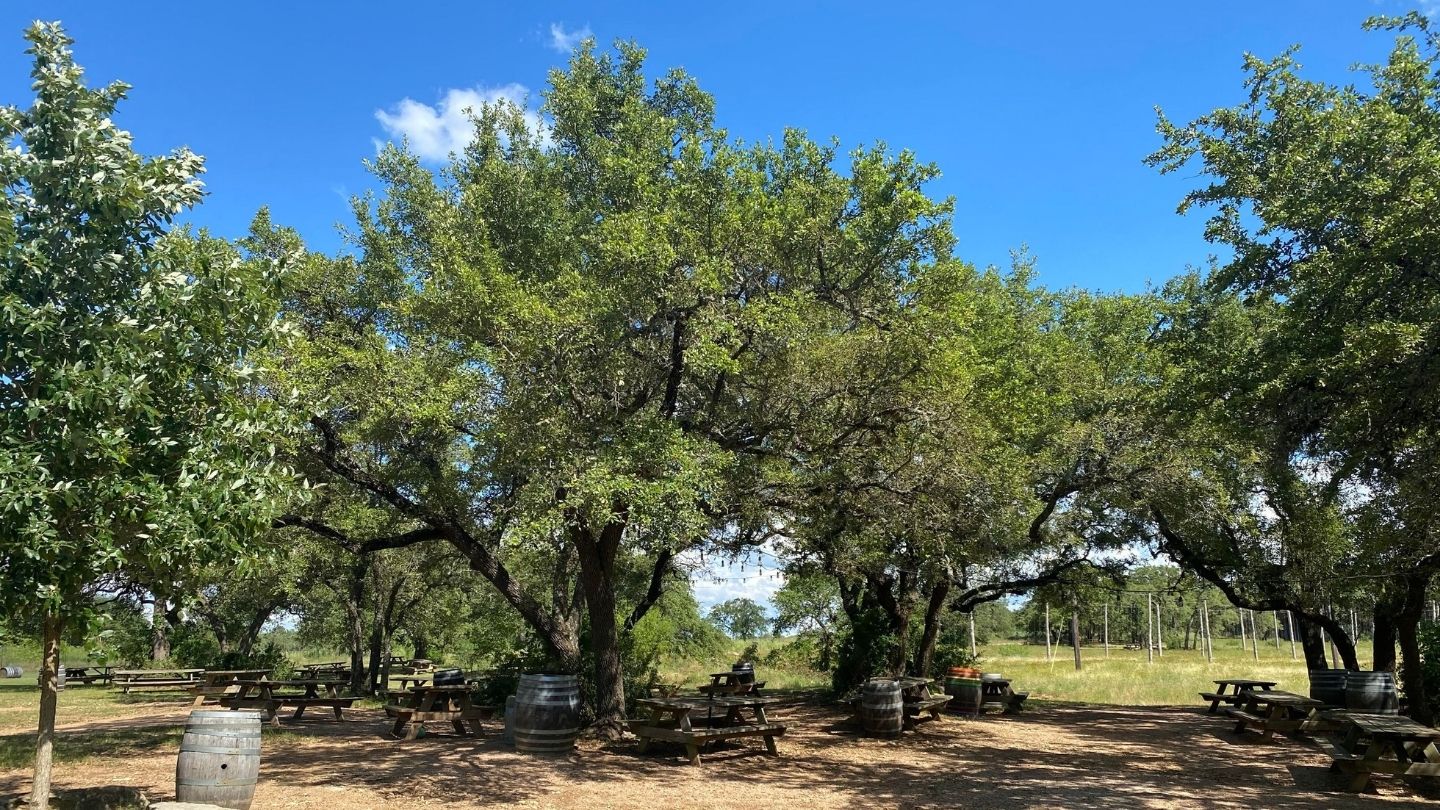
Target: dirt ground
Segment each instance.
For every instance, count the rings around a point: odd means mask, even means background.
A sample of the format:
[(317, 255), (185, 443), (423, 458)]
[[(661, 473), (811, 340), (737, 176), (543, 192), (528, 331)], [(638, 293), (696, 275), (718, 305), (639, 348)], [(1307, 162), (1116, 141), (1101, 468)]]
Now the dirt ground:
[[(852, 720), (836, 706), (805, 703), (773, 708), (770, 719), (789, 725), (777, 758), (766, 755), (760, 740), (744, 740), (710, 749), (699, 769), (685, 765), (680, 747), (659, 745), (641, 756), (633, 739), (609, 745), (585, 739), (573, 755), (547, 758), (522, 755), (500, 745), (494, 732), (480, 739), (436, 734), (411, 742), (390, 740), (382, 712), (357, 710), (344, 722), (317, 718), (284, 724), (297, 735), (265, 748), (255, 810), (314, 808), (469, 808), (507, 806), (543, 808), (732, 808), (947, 807), (1346, 808), (1410, 806), (1440, 808), (1440, 785), (1419, 785), (1380, 775), (1375, 794), (1357, 795), (1344, 792), (1344, 778), (1328, 770), (1329, 759), (1308, 741), (1286, 739), (1265, 743), (1255, 734), (1233, 735), (1230, 724), (1192, 708), (1041, 705), (1018, 716), (973, 720), (948, 715), (894, 741), (862, 737)], [(58, 766), (58, 787), (138, 786), (154, 801), (173, 797), (174, 747), (161, 752), (133, 751)], [(69, 728), (71, 732), (183, 723), (187, 709), (178, 708)], [(27, 789), (28, 771), (0, 771), (0, 793), (14, 795)]]

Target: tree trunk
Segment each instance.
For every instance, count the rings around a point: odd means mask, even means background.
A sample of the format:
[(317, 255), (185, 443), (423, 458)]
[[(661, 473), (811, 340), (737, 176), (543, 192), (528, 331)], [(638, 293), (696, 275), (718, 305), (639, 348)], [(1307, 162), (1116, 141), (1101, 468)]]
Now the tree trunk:
[(350, 686), (353, 694), (363, 694), (365, 685), (364, 655), (366, 643), (363, 612), (365, 589), (365, 581), (369, 566), (368, 557), (357, 556), (350, 572), (351, 576), (345, 594), (344, 603), (347, 621), (347, 640), (349, 651), (351, 675)]
[(1070, 625), (1070, 629), (1073, 651), (1075, 669), (1079, 672), (1082, 668), (1079, 628), (1078, 611), (1072, 611)]
[(1375, 604), (1373, 615), (1373, 658), (1372, 669), (1376, 671), (1397, 671), (1396, 645), (1398, 640), (1396, 624), (1391, 614), (1392, 606), (1382, 601)]
[(241, 656), (247, 658), (252, 654), (259, 636), (269, 619), (279, 607), (279, 602), (273, 602), (262, 606), (253, 613), (235, 648), (236, 653)]
[(166, 598), (156, 595), (152, 607), (152, 641), (151, 660), (156, 662), (163, 661), (169, 658), (171, 654), (171, 643), (172, 631), (178, 627), (180, 623), (178, 608), (169, 606)]
[(60, 648), (63, 620), (58, 616), (48, 611), (42, 622), (42, 658), (39, 684), (41, 692), (40, 699), (39, 722), (31, 793), (29, 806), (34, 810), (46, 810), (49, 806), (56, 713), (58, 698), (58, 671), (60, 663)]
[(588, 610), (591, 648), (594, 659), (594, 701), (595, 719), (593, 730), (600, 739), (615, 740), (620, 738), (625, 728), (625, 701), (616, 598), (616, 582), (614, 564), (625, 525), (621, 520), (613, 520), (595, 537), (580, 524), (570, 532), (578, 554), (582, 587)]
[(1321, 670), (1331, 668), (1326, 653), (1325, 646), (1320, 627), (1306, 618), (1303, 613), (1294, 615), (1296, 621), (1307, 668)]
[(924, 625), (919, 649), (916, 656), (917, 670), (915, 674), (921, 677), (930, 677), (943, 608), (951, 586), (948, 579), (942, 578), (937, 581), (932, 590), (927, 605), (924, 620)]
[(1431, 692), (1438, 685), (1427, 683), (1418, 637), (1419, 626), (1424, 614), (1426, 593), (1429, 577), (1424, 575), (1413, 575), (1408, 578), (1407, 596), (1403, 609), (1394, 617), (1402, 658), (1402, 674), (1411, 717), (1424, 725), (1433, 725), (1437, 719), (1432, 709)]
[(411, 640), (413, 644), (413, 653), (412, 658), (429, 660), (428, 637), (422, 634), (411, 633)]

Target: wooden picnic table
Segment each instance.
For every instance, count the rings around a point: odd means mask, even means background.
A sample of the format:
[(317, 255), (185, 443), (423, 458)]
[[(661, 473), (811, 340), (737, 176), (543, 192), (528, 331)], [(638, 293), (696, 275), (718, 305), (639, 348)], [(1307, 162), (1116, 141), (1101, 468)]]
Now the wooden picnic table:
[(935, 679), (910, 676), (904, 676), (894, 679), (901, 684), (902, 698), (904, 705), (904, 724), (906, 728), (913, 728), (916, 722), (922, 719), (926, 713), (932, 719), (940, 719), (942, 710), (949, 702), (951, 696), (943, 694), (938, 695), (932, 694), (929, 687), (936, 683)]
[[(307, 707), (318, 706), (332, 708), (336, 720), (343, 720), (343, 709), (350, 708), (358, 697), (341, 695), (341, 688), (348, 685), (348, 681), (311, 679), (285, 680), (272, 680), (264, 677), (256, 679), (236, 679), (233, 683), (238, 689), (219, 698), (221, 706), (233, 710), (260, 710), (272, 724), (279, 726), (279, 709), (285, 706), (295, 706), (295, 712), (290, 719), (301, 720)], [(301, 692), (277, 693), (277, 689), (300, 689)]]
[(1227, 709), (1226, 713), (1237, 721), (1234, 731), (1240, 733), (1253, 726), (1266, 739), (1272, 739), (1276, 732), (1312, 731), (1322, 727), (1325, 722), (1320, 715), (1320, 710), (1324, 705), (1322, 701), (1280, 690), (1254, 690), (1241, 693), (1244, 708), (1236, 707)]
[(1217, 687), (1215, 692), (1200, 692), (1201, 699), (1210, 701), (1209, 714), (1217, 714), (1221, 702), (1238, 707), (1243, 701), (1242, 693), (1255, 690), (1270, 691), (1276, 685), (1276, 681), (1233, 678), (1213, 680)]
[(1330, 739), (1316, 739), (1320, 745), (1334, 760), (1331, 767), (1350, 776), (1349, 790), (1359, 792), (1366, 789), (1375, 773), (1415, 776), (1440, 776), (1440, 729), (1424, 726), (1404, 716), (1338, 712), (1334, 714), (1344, 727), (1342, 733)]
[(433, 680), (433, 673), (417, 673), (415, 674), (392, 675), (390, 680), (399, 682), (399, 692), (407, 692), (414, 686), (418, 686), (429, 682)]
[[(710, 673), (711, 683), (696, 688), (703, 694), (740, 694), (757, 692), (764, 687), (765, 682), (755, 680), (753, 670), (727, 670), (722, 672)], [(751, 677), (747, 683), (741, 679), (745, 674)]]
[(471, 733), (478, 736), (482, 733), (482, 720), (492, 719), (496, 707), (474, 705), (472, 687), (468, 684), (446, 685), (421, 684), (408, 689), (397, 701), (386, 706), (387, 715), (395, 717), (391, 735), (399, 738), (403, 735), (405, 740), (416, 740), (428, 722), (450, 722), (461, 737)]
[(120, 687), (123, 693), (127, 694), (131, 689), (144, 688), (153, 688), (172, 689), (180, 687), (188, 688), (198, 682), (198, 676), (205, 671), (200, 668), (183, 669), (117, 670), (112, 671), (112, 685)]
[(1030, 692), (1015, 692), (1012, 688), (1010, 679), (992, 677), (986, 678), (982, 676), (981, 685), (981, 696), (980, 701), (976, 708), (976, 716), (982, 711), (998, 709), (1004, 714), (1008, 715), (1018, 713), (1022, 710), (1024, 701), (1028, 698)]
[(236, 681), (261, 679), (269, 676), (270, 669), (246, 669), (244, 670), (207, 670), (199, 674), (199, 682), (188, 688), (195, 697), (192, 705), (196, 707), (218, 703), (219, 696), (239, 690)]
[[(779, 755), (773, 738), (784, 735), (786, 726), (769, 722), (764, 709), (779, 699), (746, 693), (742, 694), (713, 694), (707, 697), (663, 697), (638, 699), (634, 704), (649, 712), (649, 717), (630, 721), (630, 729), (639, 739), (639, 752), (644, 753), (652, 739), (679, 743), (685, 746), (690, 764), (700, 766), (700, 747), (712, 741), (743, 737), (762, 737), (769, 755)], [(752, 718), (744, 717), (747, 710)]]
[(103, 684), (108, 684), (113, 676), (114, 667), (103, 665), (86, 665), (74, 666), (66, 665), (66, 684), (73, 682), (88, 685), (97, 681)]

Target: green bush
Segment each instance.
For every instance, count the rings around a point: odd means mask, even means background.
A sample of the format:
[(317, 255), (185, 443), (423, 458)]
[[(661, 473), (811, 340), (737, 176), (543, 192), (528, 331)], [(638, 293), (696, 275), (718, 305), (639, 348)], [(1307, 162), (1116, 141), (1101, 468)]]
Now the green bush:
[(942, 678), (950, 667), (979, 667), (981, 656), (972, 653), (967, 642), (963, 644), (938, 644), (933, 658), (930, 677)]
[(801, 635), (788, 643), (772, 648), (763, 658), (764, 667), (789, 668), (811, 667), (815, 665), (819, 657), (819, 646), (815, 638), (810, 635)]
[(887, 619), (881, 610), (873, 608), (861, 613), (858, 620), (854, 622), (843, 632), (838, 646), (836, 667), (832, 673), (832, 687), (835, 692), (842, 695), (862, 685), (867, 679), (885, 671), (891, 651), (897, 642), (896, 637), (887, 631)]

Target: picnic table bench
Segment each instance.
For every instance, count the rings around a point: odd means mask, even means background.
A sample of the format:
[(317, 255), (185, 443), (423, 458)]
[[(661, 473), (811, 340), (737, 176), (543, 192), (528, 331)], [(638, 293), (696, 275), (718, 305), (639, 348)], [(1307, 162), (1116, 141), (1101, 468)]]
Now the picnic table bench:
[[(1278, 683), (1273, 681), (1246, 679), (1218, 679), (1213, 682), (1218, 686), (1215, 692), (1203, 692), (1199, 693), (1202, 699), (1210, 702), (1209, 714), (1217, 714), (1221, 702), (1237, 707), (1244, 702), (1243, 693), (1256, 690), (1269, 691)], [(1227, 686), (1231, 690), (1227, 693)]]
[(1335, 715), (1345, 726), (1344, 732), (1331, 739), (1316, 739), (1317, 743), (1333, 760), (1331, 768), (1351, 776), (1349, 789), (1358, 792), (1367, 789), (1374, 773), (1410, 776), (1440, 776), (1440, 729), (1428, 727), (1402, 716), (1345, 712)]
[(252, 680), (267, 677), (271, 672), (267, 669), (251, 669), (247, 670), (207, 670), (199, 674), (198, 682), (188, 688), (195, 697), (192, 705), (196, 707), (218, 703), (220, 696), (238, 691), (237, 680)]
[(1272, 739), (1276, 732), (1290, 733), (1300, 731), (1311, 731), (1321, 727), (1324, 722), (1320, 715), (1320, 710), (1324, 705), (1322, 701), (1280, 690), (1242, 692), (1244, 708), (1234, 707), (1227, 709), (1226, 713), (1237, 721), (1234, 731), (1240, 733), (1251, 727), (1260, 732), (1265, 740)]
[(112, 685), (117, 686), (127, 695), (131, 689), (148, 688), (173, 689), (181, 687), (187, 688), (198, 682), (198, 676), (205, 671), (198, 668), (188, 669), (120, 670), (113, 670)]
[[(745, 737), (762, 737), (769, 755), (779, 755), (774, 739), (785, 734), (786, 726), (769, 722), (764, 707), (778, 702), (778, 698), (762, 697), (751, 693), (712, 695), (705, 697), (675, 697), (641, 698), (634, 704), (649, 711), (649, 717), (627, 721), (639, 740), (638, 752), (645, 753), (652, 739), (685, 745), (690, 765), (701, 765), (700, 748), (713, 741)], [(746, 709), (752, 714), (753, 721), (744, 716)], [(717, 708), (724, 713), (716, 717)]]
[(395, 718), (391, 736), (414, 741), (425, 729), (427, 723), (448, 721), (459, 735), (466, 736), (468, 732), (477, 736), (482, 733), (482, 721), (494, 718), (495, 706), (474, 705), (472, 687), (468, 684), (445, 685), (419, 684), (402, 693), (393, 693), (398, 700), (386, 706), (387, 715)]
[(113, 677), (113, 667), (92, 665), (72, 666), (66, 665), (66, 682), (88, 685), (98, 681), (102, 684), (109, 684)]
[[(336, 680), (325, 681), (317, 679), (283, 680), (271, 680), (263, 677), (258, 679), (237, 679), (232, 683), (238, 687), (234, 692), (222, 695), (219, 700), (223, 707), (233, 710), (260, 710), (273, 725), (279, 725), (279, 709), (288, 706), (296, 707), (291, 719), (301, 720), (307, 707), (324, 707), (332, 709), (336, 720), (343, 720), (343, 709), (351, 708), (358, 697), (341, 695), (339, 690), (349, 682)], [(302, 690), (298, 692), (276, 693), (277, 688), (281, 689), (290, 688)]]

